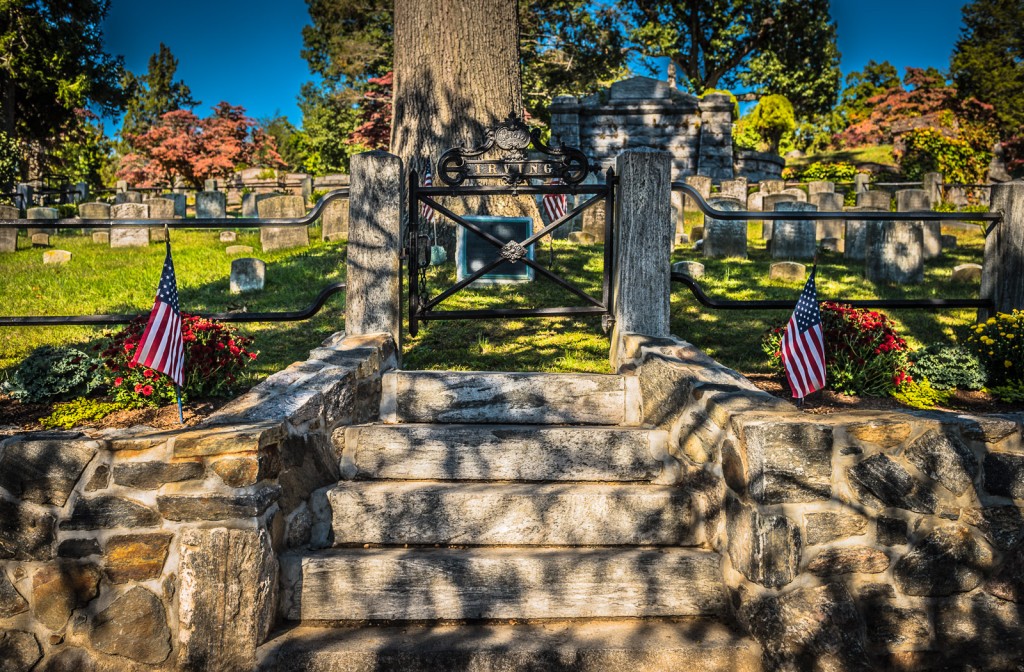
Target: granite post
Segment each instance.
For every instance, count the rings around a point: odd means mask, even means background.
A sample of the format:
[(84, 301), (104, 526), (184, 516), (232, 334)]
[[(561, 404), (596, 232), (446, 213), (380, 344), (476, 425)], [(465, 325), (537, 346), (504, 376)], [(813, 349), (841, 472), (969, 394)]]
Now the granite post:
[(1003, 219), (986, 238), (980, 297), (993, 300), (996, 312), (1010, 312), (1014, 309), (1024, 309), (1024, 180), (992, 185), (991, 210), (1003, 213)]

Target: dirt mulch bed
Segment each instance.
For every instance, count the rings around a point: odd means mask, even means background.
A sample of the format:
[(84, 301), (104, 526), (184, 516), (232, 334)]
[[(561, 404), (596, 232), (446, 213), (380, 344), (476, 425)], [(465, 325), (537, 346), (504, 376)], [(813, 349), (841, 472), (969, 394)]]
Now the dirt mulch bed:
[[(826, 390), (810, 394), (805, 400), (802, 408), (805, 412), (813, 414), (827, 414), (849, 410), (878, 410), (895, 411), (918, 410), (903, 405), (891, 397), (863, 397), (850, 396)], [(947, 406), (938, 406), (935, 410), (982, 415), (1019, 412), (1024, 411), (1024, 405), (1001, 402), (988, 392), (955, 390)], [(758, 388), (775, 396), (794, 402), (790, 390), (781, 377), (773, 374), (753, 373), (744, 375)]]
[[(112, 428), (126, 428), (138, 425), (144, 425), (160, 429), (173, 429), (182, 427), (179, 418), (177, 404), (161, 407), (117, 411), (99, 420), (82, 422), (82, 427), (101, 429)], [(0, 395), (0, 436), (13, 434), (21, 431), (42, 430), (39, 420), (50, 415), (54, 409), (54, 404), (23, 404), (5, 395)], [(195, 425), (226, 404), (229, 399), (216, 399), (191, 402), (184, 404), (183, 411), (185, 426)]]

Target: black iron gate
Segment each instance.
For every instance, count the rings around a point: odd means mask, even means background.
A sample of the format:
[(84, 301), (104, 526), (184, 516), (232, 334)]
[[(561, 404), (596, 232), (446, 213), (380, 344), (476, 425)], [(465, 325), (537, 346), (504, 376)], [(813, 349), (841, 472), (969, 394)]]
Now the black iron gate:
[[(437, 177), (444, 186), (424, 186), (416, 169), (409, 172), (409, 222), (405, 254), (409, 276), (409, 333), (416, 337), (419, 323), (440, 319), (471, 319), (603, 315), (607, 326), (612, 307), (610, 274), (613, 262), (614, 170), (604, 172), (604, 183), (582, 184), (590, 170), (586, 156), (576, 148), (544, 145), (535, 129), (532, 133), (523, 122), (511, 116), (486, 134), (485, 144), (473, 149), (457, 148), (446, 150), (437, 162)], [(603, 200), (605, 207), (604, 238), (604, 265), (601, 298), (592, 296), (528, 256), (528, 248)], [(458, 197), (516, 195), (540, 196), (553, 194), (589, 196), (586, 200), (523, 240), (502, 240), (441, 204), (437, 199), (446, 196)], [(524, 264), (587, 305), (553, 307), (463, 310), (437, 310), (439, 304), (505, 263)], [(426, 281), (426, 268), (430, 265), (431, 239), (421, 228), (421, 206), (426, 206), (494, 247), (494, 259), (434, 297), (430, 296)], [(506, 152), (501, 158), (489, 160), (479, 158), (496, 147)], [(544, 158), (529, 158), (526, 151), (531, 145)], [(500, 185), (466, 184), (467, 179), (477, 182), (500, 181)], [(532, 180), (547, 180), (547, 184), (533, 185)]]

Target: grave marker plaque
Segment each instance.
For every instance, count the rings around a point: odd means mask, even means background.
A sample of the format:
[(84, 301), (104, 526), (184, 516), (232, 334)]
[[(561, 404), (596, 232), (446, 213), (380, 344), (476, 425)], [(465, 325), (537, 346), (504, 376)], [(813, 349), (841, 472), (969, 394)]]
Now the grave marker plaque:
[[(489, 263), (499, 254), (506, 258), (523, 257), (534, 259), (534, 245), (522, 249), (516, 244), (508, 246), (508, 252), (502, 252), (492, 244), (471, 231), (460, 226), (457, 242), (457, 278), (460, 282)], [(486, 232), (506, 243), (523, 240), (529, 237), (533, 231), (533, 219), (525, 217), (465, 216), (464, 219)], [(535, 277), (533, 269), (522, 263), (511, 263), (506, 261), (472, 283), (472, 287), (505, 284), (529, 282)]]

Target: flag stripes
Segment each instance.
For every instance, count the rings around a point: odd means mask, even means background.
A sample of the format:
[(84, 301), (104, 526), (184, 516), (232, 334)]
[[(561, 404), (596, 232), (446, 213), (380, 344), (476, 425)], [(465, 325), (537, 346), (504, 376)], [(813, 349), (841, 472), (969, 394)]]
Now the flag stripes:
[[(549, 220), (549, 223), (561, 218), (567, 213), (567, 197), (565, 193), (559, 194), (543, 194), (542, 202), (545, 213)], [(551, 186), (558, 186), (564, 184), (560, 178), (555, 178), (548, 184)]]
[(781, 358), (794, 398), (801, 398), (825, 386), (825, 358), (822, 322), (816, 296), (815, 269), (808, 280), (799, 298), (780, 345)]
[(184, 346), (179, 302), (169, 240), (168, 239), (165, 261), (154, 305), (139, 344), (132, 358), (133, 363), (142, 365), (168, 375), (178, 387), (183, 385)]

